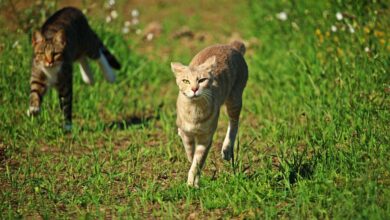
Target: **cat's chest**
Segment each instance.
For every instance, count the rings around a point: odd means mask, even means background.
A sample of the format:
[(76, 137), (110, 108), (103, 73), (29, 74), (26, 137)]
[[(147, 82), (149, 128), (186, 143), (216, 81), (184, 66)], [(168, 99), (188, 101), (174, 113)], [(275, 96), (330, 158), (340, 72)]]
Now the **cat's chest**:
[(206, 109), (190, 108), (183, 108), (179, 110), (179, 121), (178, 126), (182, 129), (187, 132), (194, 133), (207, 133), (211, 131), (215, 127), (217, 119), (216, 115), (219, 111), (213, 111), (212, 109), (204, 110)]
[(58, 77), (61, 67), (59, 64), (58, 66), (57, 66), (50, 68), (42, 67), (42, 71), (43, 71), (47, 78), (48, 87), (49, 86), (53, 86), (58, 83)]

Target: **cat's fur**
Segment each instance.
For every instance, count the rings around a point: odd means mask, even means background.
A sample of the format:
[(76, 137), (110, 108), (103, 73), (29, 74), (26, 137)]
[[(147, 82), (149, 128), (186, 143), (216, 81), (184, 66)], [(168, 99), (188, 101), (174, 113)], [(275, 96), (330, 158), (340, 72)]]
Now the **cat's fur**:
[(187, 185), (198, 187), (200, 172), (204, 164), (209, 150), (211, 146), (213, 136), (217, 127), (220, 108), (225, 103), (229, 119), (229, 125), (226, 136), (224, 140), (221, 153), (223, 159), (228, 160), (232, 159), (233, 153), (233, 148), (238, 129), (239, 118), (242, 105), (242, 96), (248, 77), (248, 68), (243, 56), (245, 52), (245, 47), (243, 42), (235, 41), (229, 45), (216, 45), (206, 48), (197, 54), (192, 60), (189, 66), (178, 63), (171, 63), (171, 68), (175, 75), (177, 84), (180, 90), (177, 100), (177, 118), (178, 134), (182, 139), (187, 155), (188, 159), (192, 164), (188, 174)]
[(32, 38), (33, 52), (34, 50), (30, 83), (30, 106), (28, 110), (28, 115), (34, 116), (39, 113), (43, 97), (48, 88), (52, 87), (56, 88), (59, 94), (60, 106), (63, 112), (65, 120), (65, 129), (70, 131), (72, 119), (72, 63), (76, 61), (80, 61), (80, 70), (84, 81), (88, 84), (93, 84), (93, 77), (86, 58), (97, 60), (101, 66), (105, 77), (110, 82), (115, 81), (115, 76), (111, 68), (119, 69), (120, 65), (114, 56), (109, 52), (95, 33), (90, 27), (87, 20), (81, 11), (72, 7), (67, 7), (58, 11), (50, 17), (47, 20), (40, 29), (33, 34)]

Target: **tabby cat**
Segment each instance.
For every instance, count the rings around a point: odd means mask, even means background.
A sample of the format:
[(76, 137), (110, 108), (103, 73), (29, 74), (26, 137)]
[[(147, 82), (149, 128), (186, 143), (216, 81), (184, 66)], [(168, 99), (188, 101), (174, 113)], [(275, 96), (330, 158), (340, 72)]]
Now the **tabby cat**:
[(233, 156), (233, 148), (238, 129), (239, 118), (242, 106), (242, 96), (248, 77), (248, 68), (243, 56), (245, 52), (245, 47), (243, 43), (235, 40), (231, 45), (215, 45), (204, 49), (196, 55), (188, 66), (176, 62), (171, 63), (171, 68), (175, 75), (177, 84), (180, 89), (177, 100), (177, 119), (178, 133), (182, 140), (188, 159), (192, 165), (189, 171), (187, 184), (198, 188), (200, 172), (205, 162), (209, 150), (211, 146), (213, 136), (217, 127), (220, 108), (225, 103), (229, 119), (229, 124), (226, 136), (224, 140), (221, 153), (224, 160), (231, 160)]
[(43, 25), (40, 30), (35, 32), (32, 37), (33, 55), (32, 69), (30, 83), (30, 105), (27, 112), (29, 116), (34, 116), (39, 113), (43, 97), (49, 87), (54, 87), (58, 91), (61, 110), (63, 111), (65, 121), (64, 128), (67, 131), (71, 130), (72, 120), (72, 62), (79, 61), (82, 78), (87, 84), (93, 84), (93, 77), (88, 64), (87, 57), (98, 61), (100, 66), (104, 73), (105, 79), (110, 82), (115, 81), (115, 76), (111, 67), (115, 69), (120, 69), (120, 64), (112, 54), (107, 49), (95, 33), (90, 27), (86, 18), (80, 10), (72, 7), (67, 7), (58, 11), (50, 17)]

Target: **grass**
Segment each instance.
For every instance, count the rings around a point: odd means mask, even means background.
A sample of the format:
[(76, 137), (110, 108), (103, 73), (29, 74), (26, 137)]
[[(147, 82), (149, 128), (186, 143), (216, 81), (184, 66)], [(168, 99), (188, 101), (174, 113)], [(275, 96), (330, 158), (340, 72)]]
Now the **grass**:
[[(102, 218), (119, 217), (139, 219), (147, 218), (182, 219), (226, 218), (273, 219), (277, 218), (362, 219), (389, 219), (390, 215), (389, 84), (390, 25), (389, 4), (384, 1), (363, 2), (345, 1), (295, 1), (263, 2), (249, 1), (219, 1), (171, 2), (135, 1), (134, 6), (121, 1), (114, 6), (120, 16), (109, 24), (105, 23), (106, 9), (101, 9), (102, 4), (92, 5), (88, 13), (91, 25), (121, 61), (123, 68), (117, 74), (117, 83), (111, 84), (105, 83), (95, 63), (93, 67), (97, 83), (92, 88), (83, 84), (76, 67), (74, 77), (74, 128), (72, 134), (63, 134), (61, 127), (62, 120), (56, 93), (53, 89), (46, 95), (41, 116), (33, 119), (27, 117), (31, 52), (30, 34), (34, 26), (23, 26), (34, 13), (34, 9), (19, 10), (19, 23), (15, 25), (4, 17), (0, 18), (0, 149), (0, 213), (2, 219), (25, 218)], [(244, 95), (244, 106), (238, 142), (235, 149), (235, 167), (221, 160), (219, 153), (227, 123), (226, 113), (222, 113), (212, 149), (206, 162), (200, 189), (187, 188), (185, 181), (189, 165), (175, 127), (175, 100), (178, 91), (168, 64), (172, 61), (188, 62), (197, 51), (210, 44), (228, 42), (235, 31), (249, 44), (246, 57), (249, 67), (249, 80)], [(140, 23), (136, 28), (144, 29), (153, 19), (161, 22), (163, 32), (151, 42), (145, 41), (132, 30), (129, 34), (122, 34), (123, 21), (131, 18), (128, 12), (132, 7), (140, 10)], [(184, 24), (203, 39), (172, 38), (172, 34)], [(48, 3), (42, 16), (64, 3)], [(279, 20), (276, 15), (283, 11), (287, 13), (287, 21)], [(9, 4), (2, 3), (2, 12), (10, 12)], [(343, 12), (343, 20), (336, 20), (336, 12)], [(331, 31), (332, 25), (338, 28), (336, 32)], [(79, 7), (91, 6), (86, 2)], [(40, 21), (45, 17), (33, 17)]]

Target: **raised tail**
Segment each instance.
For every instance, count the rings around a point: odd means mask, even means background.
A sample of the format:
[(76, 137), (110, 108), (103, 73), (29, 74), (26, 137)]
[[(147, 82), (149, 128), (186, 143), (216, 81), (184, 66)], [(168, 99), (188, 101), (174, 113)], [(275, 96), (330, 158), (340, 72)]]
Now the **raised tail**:
[(101, 49), (102, 54), (104, 55), (107, 60), (107, 61), (111, 67), (117, 70), (119, 70), (121, 67), (120, 63), (118, 61), (114, 55), (110, 53), (110, 52), (106, 47), (102, 46)]
[(236, 40), (231, 43), (230, 44), (231, 47), (236, 50), (242, 54), (243, 57), (246, 51), (246, 48), (243, 42)]

